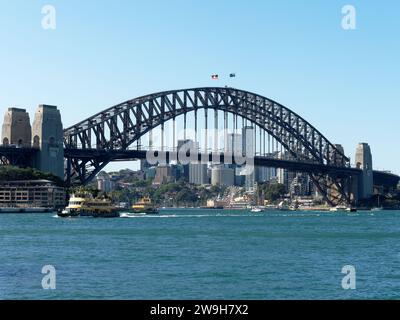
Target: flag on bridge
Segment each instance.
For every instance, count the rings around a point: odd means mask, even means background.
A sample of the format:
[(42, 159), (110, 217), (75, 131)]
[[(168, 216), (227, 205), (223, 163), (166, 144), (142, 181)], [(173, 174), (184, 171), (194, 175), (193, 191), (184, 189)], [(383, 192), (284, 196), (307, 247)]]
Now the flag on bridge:
[(212, 80), (218, 80), (218, 74), (212, 74), (211, 76)]

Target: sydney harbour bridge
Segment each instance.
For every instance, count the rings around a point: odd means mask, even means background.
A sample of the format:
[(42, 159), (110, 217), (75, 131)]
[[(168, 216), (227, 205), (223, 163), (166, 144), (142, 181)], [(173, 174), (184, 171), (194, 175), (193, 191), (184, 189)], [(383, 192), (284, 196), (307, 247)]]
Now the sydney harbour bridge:
[[(299, 115), (277, 102), (257, 94), (229, 87), (206, 87), (160, 92), (139, 97), (111, 107), (98, 113), (63, 130), (63, 140), (64, 174), (67, 185), (86, 184), (111, 162), (145, 159), (150, 153), (166, 160), (177, 159), (176, 138), (176, 124), (182, 126), (185, 136), (189, 126), (194, 133), (193, 140), (201, 141), (200, 132), (211, 130), (236, 131), (249, 126), (253, 127), (252, 136), (254, 150), (250, 156), (255, 166), (261, 166), (287, 169), (291, 171), (307, 173), (320, 193), (330, 205), (347, 204), (353, 203), (357, 198), (356, 191), (366, 173), (365, 168), (353, 167), (340, 146), (329, 141), (320, 131)], [(26, 165), (30, 158), (36, 152), (33, 144), (33, 148), (11, 148), (7, 146), (0, 147), (0, 155), (4, 164)], [(198, 160), (216, 161), (217, 157), (222, 162), (229, 158), (235, 159), (226, 148), (219, 148), (208, 145), (208, 137), (202, 137), (202, 146), (196, 156)], [(373, 174), (374, 184), (389, 187), (395, 186), (399, 182), (399, 177), (389, 173), (371, 170), (368, 174)], [(152, 132), (161, 129), (161, 145), (155, 145)], [(165, 141), (167, 135), (172, 142), (172, 146)], [(142, 146), (146, 136), (149, 145)], [(286, 157), (276, 157), (278, 151)], [(168, 123), (172, 130), (166, 130)], [(214, 143), (219, 138), (215, 135)]]

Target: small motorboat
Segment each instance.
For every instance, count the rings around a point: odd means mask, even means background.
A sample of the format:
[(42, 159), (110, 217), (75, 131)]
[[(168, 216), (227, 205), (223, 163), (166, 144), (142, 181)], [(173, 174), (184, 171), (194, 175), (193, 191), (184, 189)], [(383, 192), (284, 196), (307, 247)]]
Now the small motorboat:
[(253, 207), (251, 210), (252, 213), (259, 213), (263, 211), (261, 208)]

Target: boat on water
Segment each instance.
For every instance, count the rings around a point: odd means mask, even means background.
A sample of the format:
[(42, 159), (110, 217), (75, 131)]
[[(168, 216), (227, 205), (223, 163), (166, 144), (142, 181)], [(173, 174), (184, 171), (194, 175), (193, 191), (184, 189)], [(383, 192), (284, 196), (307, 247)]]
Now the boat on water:
[(276, 208), (277, 210), (284, 211), (288, 211), (290, 210), (289, 205), (288, 205), (283, 201), (281, 201)]
[(68, 206), (63, 210), (57, 214), (60, 217), (69, 217), (86, 216), (100, 218), (107, 218), (118, 217), (120, 216), (118, 208), (112, 205), (111, 201), (108, 199), (99, 199), (91, 197), (78, 197), (72, 196), (69, 201)]
[(253, 207), (251, 210), (252, 213), (260, 213), (264, 211), (262, 208), (258, 207)]
[(355, 208), (344, 206), (335, 206), (337, 207), (333, 207), (328, 211), (333, 212), (357, 212), (357, 209)]
[(144, 197), (141, 199), (133, 205), (132, 204), (131, 211), (132, 213), (157, 214), (159, 213), (158, 209), (154, 205), (149, 197)]

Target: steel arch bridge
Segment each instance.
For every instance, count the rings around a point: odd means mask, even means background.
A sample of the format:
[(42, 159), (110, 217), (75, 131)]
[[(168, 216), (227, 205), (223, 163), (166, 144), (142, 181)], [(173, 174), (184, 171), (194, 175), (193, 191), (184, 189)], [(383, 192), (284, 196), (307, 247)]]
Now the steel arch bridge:
[(313, 172), (307, 170), (318, 189), (327, 197), (330, 190), (336, 190), (334, 199), (330, 197), (329, 202), (333, 204), (350, 201), (348, 189), (348, 177), (352, 175), (349, 158), (345, 155), (319, 131), (302, 117), (277, 102), (257, 94), (233, 88), (206, 87), (167, 91), (147, 95), (124, 102), (107, 109), (64, 130), (65, 156), (67, 160), (66, 181), (71, 184), (88, 182), (111, 161), (119, 160), (124, 158), (123, 153), (128, 151), (129, 147), (150, 131), (172, 119), (202, 109), (210, 109), (230, 113), (246, 120), (265, 131), (283, 146), (293, 159), (299, 163), (315, 164), (315, 168), (331, 168), (327, 176), (328, 171), (317, 169)]

